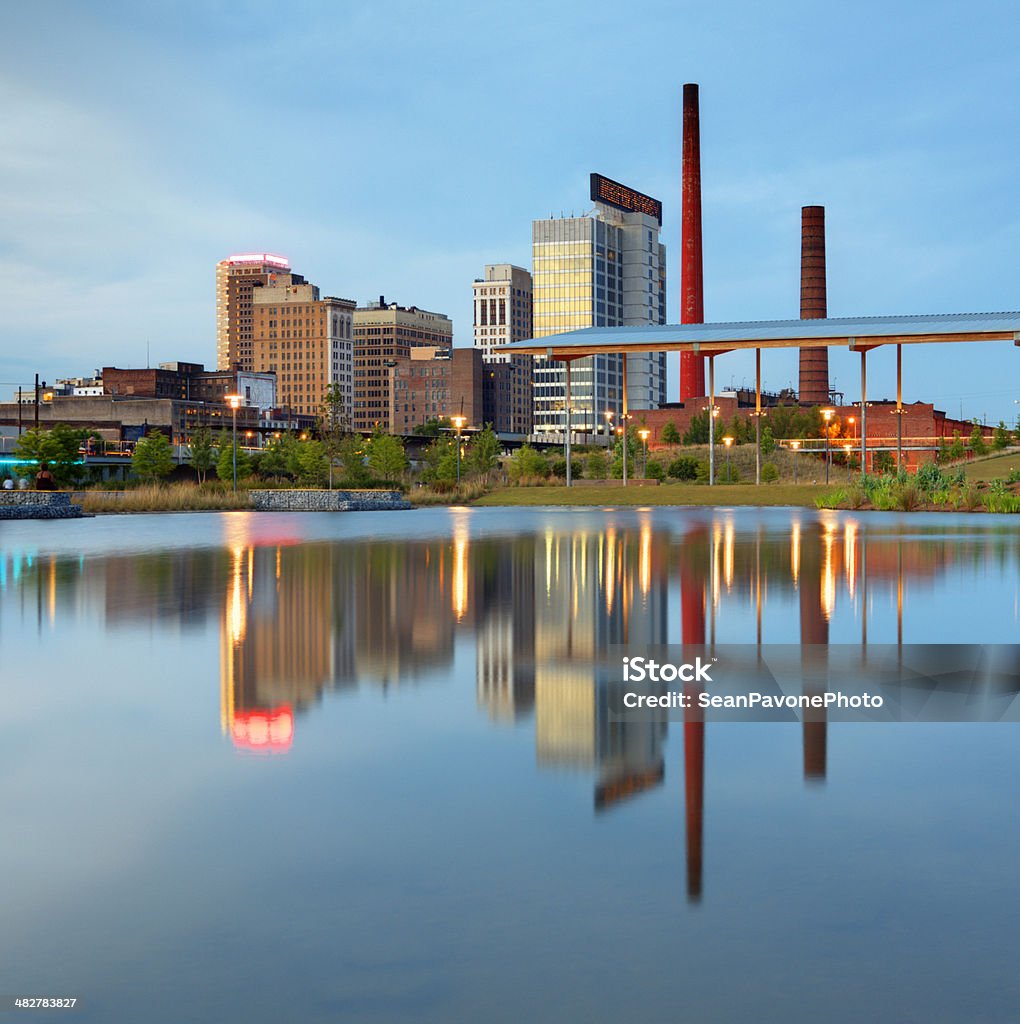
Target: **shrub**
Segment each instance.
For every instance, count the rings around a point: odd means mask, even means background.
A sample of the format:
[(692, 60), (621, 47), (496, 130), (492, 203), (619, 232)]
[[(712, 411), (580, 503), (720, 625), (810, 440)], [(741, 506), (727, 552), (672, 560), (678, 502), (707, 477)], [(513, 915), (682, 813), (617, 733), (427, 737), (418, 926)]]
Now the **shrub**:
[(608, 472), (608, 461), (605, 452), (596, 450), (589, 453), (585, 459), (585, 474), (588, 479), (606, 479)]
[[(566, 479), (566, 468), (567, 464), (565, 456), (556, 456), (549, 460), (549, 471), (551, 475), (562, 479)], [(581, 478), (583, 473), (581, 461), (576, 458), (572, 458), (570, 463), (572, 479), (577, 479)]]
[(681, 436), (674, 422), (671, 420), (666, 422), (662, 430), (661, 439), (664, 444), (674, 445), (679, 444), (681, 440)]
[(661, 481), (665, 478), (666, 474), (665, 468), (661, 462), (657, 460), (650, 460), (648, 463), (646, 473), (647, 478)]
[(969, 446), (974, 455), (984, 455), (987, 451), (987, 446), (984, 440), (982, 429), (978, 423), (975, 423), (969, 439)]
[(523, 478), (546, 477), (550, 474), (549, 465), (545, 457), (529, 445), (525, 444), (510, 458), (507, 464), (507, 470), (510, 481), (521, 483)]
[(957, 507), (968, 511), (972, 511), (979, 507), (981, 503), (981, 497), (979, 489), (976, 484), (971, 483), (962, 489), (959, 495)]
[(671, 461), (667, 469), (668, 476), (681, 481), (693, 480), (697, 478), (699, 460), (692, 456), (679, 456)]
[(991, 494), (987, 494), (984, 499), (985, 506), (990, 513), (1002, 513), (1011, 514), (1020, 513), (1020, 495), (1006, 494), (997, 495)]
[(897, 507), (902, 511), (912, 511), (918, 508), (924, 502), (924, 494), (914, 481), (898, 484), (893, 496)]
[(731, 484), (740, 482), (740, 475), (737, 466), (729, 465), (724, 461), (716, 470), (716, 482), (721, 483), (729, 483)]
[(761, 468), (761, 480), (765, 483), (770, 483), (778, 481), (779, 477), (779, 470), (775, 463), (771, 462), (766, 462)]
[(1010, 442), (1009, 432), (1004, 422), (1000, 420), (994, 431), (992, 445), (994, 450), (1000, 451), (1009, 446)]

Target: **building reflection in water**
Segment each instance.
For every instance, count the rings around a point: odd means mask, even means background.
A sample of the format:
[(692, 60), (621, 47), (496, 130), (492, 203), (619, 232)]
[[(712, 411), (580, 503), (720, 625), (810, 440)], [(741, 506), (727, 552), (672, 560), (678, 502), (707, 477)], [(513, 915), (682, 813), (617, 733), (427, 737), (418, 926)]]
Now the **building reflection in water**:
[[(622, 691), (618, 664), (607, 657), (609, 645), (626, 644), (635, 649), (677, 643), (712, 646), (723, 615), (753, 609), (754, 627), (730, 642), (800, 643), (805, 692), (824, 691), (832, 625), (841, 608), (867, 656), (869, 600), (879, 588), (895, 613), (897, 641), (904, 643), (904, 608), (911, 585), (932, 580), (955, 564), (1018, 564), (1018, 545), (1014, 532), (941, 531), (906, 539), (897, 527), (868, 526), (850, 516), (798, 513), (783, 528), (740, 531), (731, 513), (691, 514), (677, 520), (642, 512), (602, 529), (573, 527), (561, 519), (537, 531), (473, 537), (470, 513), (457, 513), (450, 537), (303, 543), (299, 537), (249, 537), (245, 517), (231, 517), (226, 546), (91, 558), (45, 555), (9, 549), (0, 557), (0, 596), (5, 610), (44, 633), (61, 617), (94, 618), (96, 630), (153, 629), (182, 632), (219, 628), (220, 723), (224, 734), (241, 750), (282, 754), (300, 742), (301, 717), (327, 693), (448, 681), (458, 643), (474, 643), (475, 697), (479, 709), (496, 724), (533, 728), (536, 761), (541, 770), (583, 772), (591, 777), (594, 809), (604, 811), (662, 784), (671, 763), (683, 767), (688, 899), (696, 902), (703, 894), (706, 724), (693, 712), (682, 722), (682, 759), (666, 760), (667, 723), (611, 721), (610, 709)], [(827, 724), (823, 713), (802, 725), (803, 778), (821, 782), (827, 775)], [(771, 601), (790, 614), (773, 637), (763, 628), (763, 609)]]

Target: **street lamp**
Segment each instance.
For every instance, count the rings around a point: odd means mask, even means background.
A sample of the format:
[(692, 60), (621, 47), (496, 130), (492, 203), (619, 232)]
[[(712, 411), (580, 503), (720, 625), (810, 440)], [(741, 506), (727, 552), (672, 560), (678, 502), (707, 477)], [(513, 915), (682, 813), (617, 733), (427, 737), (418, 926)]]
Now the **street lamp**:
[(640, 437), (643, 443), (644, 463), (643, 475), (647, 479), (648, 439), (650, 435), (650, 430), (646, 428), (638, 431)]
[(851, 461), (851, 453), (853, 449), (853, 444), (848, 442), (843, 445), (846, 455), (848, 474), (848, 481), (852, 480), (852, 472), (850, 463)]
[(724, 436), (722, 440), (723, 440), (726, 450), (727, 461), (726, 466), (726, 483), (732, 483), (730, 457), (730, 449), (734, 442), (734, 437), (730, 436)]
[(607, 410), (604, 414), (606, 421), (607, 448), (611, 446), (612, 424), (612, 420), (615, 413), (611, 410)]
[(461, 431), (466, 421), (466, 417), (459, 415), (451, 418), (456, 430), (457, 460), (456, 462), (457, 470), (457, 484), (459, 485), (461, 477)]
[(242, 401), (242, 397), (237, 394), (225, 395), (225, 399), (230, 406), (232, 413), (232, 463), (233, 491), (236, 495), (237, 487), (237, 442), (236, 419), (236, 413)]
[(825, 455), (826, 485), (830, 484), (829, 483), (830, 445), (830, 422), (835, 413), (835, 409), (822, 409), (821, 412), (825, 422)]
[(796, 456), (800, 448), (801, 442), (797, 440), (793, 440), (791, 443), (791, 448), (793, 449), (795, 456), (793, 465), (794, 469), (794, 480), (795, 486), (798, 482), (798, 462)]
[(851, 416), (852, 417), (848, 417), (848, 424), (850, 428), (851, 434), (851, 438), (855, 438), (855, 433), (854, 426), (855, 422), (855, 417)]

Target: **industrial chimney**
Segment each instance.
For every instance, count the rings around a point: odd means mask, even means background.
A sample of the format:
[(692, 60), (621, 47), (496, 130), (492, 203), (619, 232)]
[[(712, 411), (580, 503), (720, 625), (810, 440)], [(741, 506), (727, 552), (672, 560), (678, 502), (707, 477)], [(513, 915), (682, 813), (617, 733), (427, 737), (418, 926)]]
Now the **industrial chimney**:
[[(699, 88), (697, 84), (684, 84), (683, 89), (682, 154), (682, 216), (681, 323), (704, 323), (701, 186), (700, 153)], [(705, 395), (704, 357), (689, 352), (680, 352), (680, 401)]]
[[(825, 212), (823, 206), (807, 206), (802, 208), (801, 266), (800, 319), (827, 318), (825, 235)], [(799, 353), (799, 400), (802, 405), (824, 405), (829, 401), (828, 352), (826, 348), (800, 348)]]

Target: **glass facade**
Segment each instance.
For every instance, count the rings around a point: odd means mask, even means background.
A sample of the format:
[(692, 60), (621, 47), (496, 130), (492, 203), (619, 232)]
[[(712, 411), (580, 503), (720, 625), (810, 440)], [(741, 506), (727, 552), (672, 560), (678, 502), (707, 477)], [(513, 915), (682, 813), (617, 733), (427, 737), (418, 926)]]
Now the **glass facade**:
[[(658, 243), (658, 221), (644, 214), (621, 212), (597, 203), (593, 212), (585, 216), (533, 222), (534, 338), (590, 327), (665, 322), (665, 248)], [(576, 360), (571, 365), (571, 422), (574, 432), (597, 433), (605, 430), (605, 412), (612, 411), (617, 422), (623, 407), (622, 356), (599, 355)], [(562, 433), (566, 425), (565, 367), (562, 362), (535, 359), (535, 432)], [(653, 408), (665, 400), (665, 355), (656, 353), (628, 356), (628, 405), (630, 409)]]

